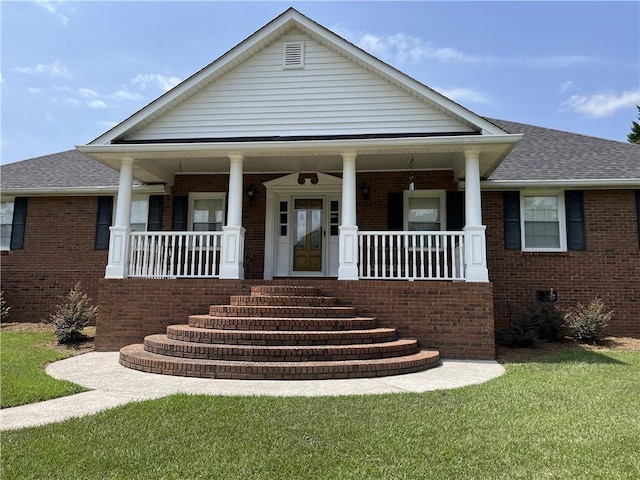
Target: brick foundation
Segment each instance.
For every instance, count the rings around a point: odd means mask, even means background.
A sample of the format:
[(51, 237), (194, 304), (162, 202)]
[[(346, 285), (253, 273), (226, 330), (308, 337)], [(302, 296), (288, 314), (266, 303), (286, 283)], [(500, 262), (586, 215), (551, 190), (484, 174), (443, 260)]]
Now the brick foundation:
[(116, 280), (101, 279), (99, 290), (101, 308), (98, 315), (96, 349), (102, 351), (116, 350), (128, 344), (141, 343), (145, 335), (165, 332), (167, 325), (187, 323), (188, 315), (208, 312), (211, 304), (228, 304), (230, 295), (247, 295), (252, 285), (272, 284), (315, 285), (323, 295), (336, 296), (342, 304), (356, 307), (360, 315), (377, 317), (378, 326), (397, 328), (400, 336), (416, 338), (422, 348), (433, 348), (439, 350), (443, 358), (491, 359), (495, 356), (493, 324), (492, 285), (487, 283), (345, 281), (285, 279), (270, 281), (198, 280), (152, 280), (138, 279)]

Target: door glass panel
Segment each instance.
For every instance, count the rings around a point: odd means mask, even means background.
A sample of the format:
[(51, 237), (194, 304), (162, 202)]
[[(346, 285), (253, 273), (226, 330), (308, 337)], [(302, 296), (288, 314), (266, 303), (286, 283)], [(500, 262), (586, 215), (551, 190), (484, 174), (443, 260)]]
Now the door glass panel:
[(294, 206), (295, 229), (296, 235), (294, 249), (294, 255), (293, 270), (300, 272), (318, 272), (322, 271), (322, 239), (323, 235), (322, 228), (322, 199), (295, 199)]

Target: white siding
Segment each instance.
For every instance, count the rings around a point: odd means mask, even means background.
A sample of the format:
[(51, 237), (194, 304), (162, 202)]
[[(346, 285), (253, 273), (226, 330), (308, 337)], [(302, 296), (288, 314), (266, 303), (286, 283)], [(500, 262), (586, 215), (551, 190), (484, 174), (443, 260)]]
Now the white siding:
[[(434, 109), (298, 32), (292, 32), (266, 48), (140, 131), (130, 136), (126, 140), (142, 140), (240, 137), (396, 133), (425, 133), (470, 132), (470, 128)], [(282, 44), (294, 41), (304, 41), (304, 69), (282, 69)]]

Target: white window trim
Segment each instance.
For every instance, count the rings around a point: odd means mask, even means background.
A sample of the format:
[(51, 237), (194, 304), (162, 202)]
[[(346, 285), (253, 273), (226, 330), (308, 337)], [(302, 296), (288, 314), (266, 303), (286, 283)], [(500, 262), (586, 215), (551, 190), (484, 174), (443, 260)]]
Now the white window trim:
[[(9, 244), (5, 247), (1, 245), (0, 246), (0, 251), (10, 251), (11, 243), (11, 237), (13, 229), (13, 217), (14, 213), (14, 209), (12, 212), (12, 216), (11, 223), (9, 224), (11, 227), (9, 234), (8, 243)], [(0, 198), (0, 203), (11, 203), (14, 205), (13, 208), (15, 209), (15, 201), (15, 197), (5, 197), (1, 199)]]
[[(540, 191), (520, 191), (520, 217), (521, 243), (523, 252), (567, 252), (566, 220), (565, 199), (564, 191), (556, 190), (542, 190)], [(558, 197), (558, 216), (559, 232), (560, 246), (557, 248), (526, 247), (524, 208), (524, 197), (550, 197)]]
[[(145, 232), (148, 231), (149, 202), (150, 195), (133, 195), (131, 199), (132, 205), (134, 201), (146, 200), (147, 204), (147, 214), (145, 220), (145, 228), (141, 231)], [(117, 209), (118, 199), (118, 195), (114, 195), (114, 202), (111, 223), (113, 225), (115, 225), (115, 220)], [(130, 219), (130, 226), (131, 224), (131, 217)]]
[(424, 190), (404, 190), (403, 207), (403, 229), (408, 232), (409, 220), (408, 222), (409, 199), (417, 197), (420, 198), (439, 198), (440, 202), (440, 231), (446, 231), (447, 227), (446, 222), (447, 215), (446, 204), (446, 190), (442, 189), (428, 189)]
[(224, 227), (226, 224), (226, 194), (223, 192), (189, 192), (188, 217), (188, 222), (187, 227), (189, 231), (193, 231), (193, 213), (195, 200), (200, 199), (222, 199), (222, 226)]

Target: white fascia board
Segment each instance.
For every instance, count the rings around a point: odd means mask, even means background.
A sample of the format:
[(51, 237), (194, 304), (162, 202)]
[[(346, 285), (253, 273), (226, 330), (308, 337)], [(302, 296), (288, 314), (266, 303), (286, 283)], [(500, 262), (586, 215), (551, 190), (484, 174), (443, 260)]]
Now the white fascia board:
[(485, 148), (514, 145), (522, 138), (522, 134), (505, 134), (490, 136), (470, 135), (459, 136), (417, 137), (366, 139), (346, 139), (290, 141), (177, 143), (159, 143), (89, 145), (75, 147), (83, 153), (99, 159), (101, 155), (110, 155), (135, 157), (143, 154), (160, 153), (202, 152), (204, 154), (218, 154), (224, 156), (235, 154), (245, 154), (254, 156), (293, 153), (333, 153), (340, 154), (347, 151), (354, 151), (358, 153), (372, 153), (388, 151), (418, 151), (422, 148), (428, 149), (440, 146), (445, 147), (449, 150), (462, 151), (466, 149)]
[[(2, 194), (2, 198), (22, 197), (27, 196), (96, 196), (118, 194), (118, 186), (85, 186), (83, 187), (61, 187), (39, 188), (23, 188), (3, 189)], [(167, 194), (165, 186), (160, 184), (156, 185), (133, 185), (133, 194), (157, 194), (162, 195)]]
[[(552, 188), (557, 189), (561, 188), (568, 189), (576, 188), (585, 189), (640, 189), (640, 178), (634, 179), (568, 179), (546, 180), (524, 180), (518, 181), (502, 180), (485, 180), (481, 182), (481, 190), (502, 190), (515, 189)], [(463, 181), (460, 188), (464, 188)]]

